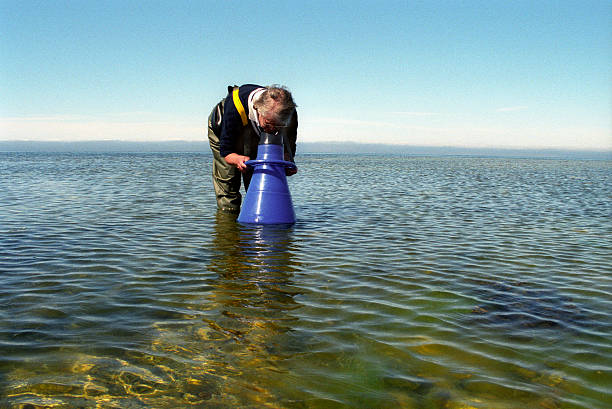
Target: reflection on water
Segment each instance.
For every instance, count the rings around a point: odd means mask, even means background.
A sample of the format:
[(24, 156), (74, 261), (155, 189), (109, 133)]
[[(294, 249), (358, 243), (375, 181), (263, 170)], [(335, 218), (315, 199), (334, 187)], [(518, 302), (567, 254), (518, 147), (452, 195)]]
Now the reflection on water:
[(612, 253), (612, 163), (603, 161), (570, 161), (487, 158), (431, 158), (391, 156), (307, 155), (301, 158), (300, 174), (289, 180), (299, 222), (292, 226), (243, 226), (234, 217), (210, 212), (216, 207), (210, 187), (210, 157), (198, 154), (0, 154), (0, 333), (0, 408), (188, 408), (387, 409), (602, 409), (612, 398), (612, 310), (610, 301)]
[(224, 374), (223, 396), (231, 396), (235, 401), (236, 407), (244, 407), (250, 403), (268, 404), (272, 408), (279, 399), (272, 388), (280, 383), (286, 371), (283, 362), (295, 342), (288, 333), (294, 321), (289, 312), (299, 306), (293, 299), (299, 291), (292, 283), (297, 264), (294, 260), (295, 246), (292, 241), (293, 233), (289, 226), (242, 226), (235, 223), (235, 216), (217, 213), (216, 227), (213, 238), (213, 255), (208, 269), (218, 275), (209, 302), (217, 310), (214, 319), (207, 319), (206, 339), (224, 339), (219, 349), (224, 352), (218, 372)]
[[(218, 213), (211, 241), (201, 250), (209, 261), (208, 265), (191, 265), (192, 274), (162, 269), (145, 273), (125, 272), (142, 285), (166, 286), (156, 301), (149, 299), (140, 308), (148, 309), (157, 303), (157, 309), (150, 317), (153, 321), (140, 323), (138, 329), (128, 330), (119, 322), (109, 322), (102, 317), (143, 301), (138, 295), (107, 306), (97, 305), (98, 310), (90, 312), (92, 322), (84, 328), (50, 306), (42, 307), (45, 320), (65, 319), (62, 327), (41, 323), (33, 324), (35, 328), (50, 327), (43, 331), (27, 331), (3, 328), (3, 333), (11, 332), (11, 338), (2, 340), (3, 356), (0, 362), (2, 389), (0, 405), (19, 408), (128, 407), (249, 407), (274, 406), (278, 398), (270, 387), (281, 383), (284, 372), (283, 361), (299, 341), (287, 336), (292, 320), (287, 313), (298, 306), (292, 298), (299, 292), (292, 285), (292, 275), (297, 265), (293, 258), (292, 230), (286, 227), (240, 226), (235, 221), (235, 217)], [(82, 331), (100, 332), (105, 325), (110, 342), (107, 346), (103, 335), (88, 346), (68, 337), (69, 327), (76, 334)], [(135, 320), (126, 317), (125, 311), (117, 314), (133, 325)], [(122, 344), (117, 341), (122, 338), (127, 341)]]

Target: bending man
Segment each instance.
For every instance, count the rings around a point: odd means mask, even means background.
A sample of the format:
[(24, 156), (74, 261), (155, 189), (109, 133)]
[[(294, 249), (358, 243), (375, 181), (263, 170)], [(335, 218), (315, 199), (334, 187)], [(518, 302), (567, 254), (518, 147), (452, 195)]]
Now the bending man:
[[(253, 170), (244, 164), (247, 160), (256, 158), (260, 132), (275, 134), (280, 133), (283, 137), (285, 160), (294, 161), (298, 126), (296, 107), (291, 94), (285, 87), (279, 86), (264, 87), (252, 84), (228, 87), (228, 96), (215, 106), (208, 119), (208, 137), (213, 156), (213, 182), (216, 195), (218, 209), (225, 212), (236, 213), (240, 211), (241, 200), (240, 187), (242, 178), (247, 191)], [(287, 171), (288, 176), (296, 173), (297, 169)]]

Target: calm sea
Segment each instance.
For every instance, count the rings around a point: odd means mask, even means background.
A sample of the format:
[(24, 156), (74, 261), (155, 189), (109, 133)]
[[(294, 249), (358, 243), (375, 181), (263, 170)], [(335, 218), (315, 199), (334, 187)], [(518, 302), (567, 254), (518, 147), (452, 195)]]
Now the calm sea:
[(612, 163), (608, 161), (346, 155), (302, 155), (299, 159), (300, 172), (289, 180), (298, 221), (293, 227), (248, 227), (215, 213), (208, 154), (90, 154), (0, 153), (0, 407), (5, 408), (516, 408), (607, 408), (612, 400)]

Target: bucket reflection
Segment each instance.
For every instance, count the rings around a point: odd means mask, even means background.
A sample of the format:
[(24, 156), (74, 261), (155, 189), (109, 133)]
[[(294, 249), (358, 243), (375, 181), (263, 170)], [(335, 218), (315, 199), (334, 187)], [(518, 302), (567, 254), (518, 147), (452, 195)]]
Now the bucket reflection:
[(207, 320), (211, 340), (216, 340), (221, 352), (227, 381), (223, 392), (234, 397), (237, 404), (251, 404), (255, 402), (275, 402), (278, 398), (276, 389), (282, 385), (282, 378), (286, 371), (283, 361), (300, 349), (299, 342), (290, 333), (295, 320), (290, 312), (300, 306), (293, 298), (300, 292), (292, 283), (293, 274), (299, 266), (295, 260), (295, 246), (292, 241), (293, 231), (285, 226), (272, 225), (244, 226), (237, 224), (234, 217), (219, 213), (217, 217), (213, 241), (213, 255), (208, 269), (218, 275), (213, 284), (211, 304), (214, 309)]

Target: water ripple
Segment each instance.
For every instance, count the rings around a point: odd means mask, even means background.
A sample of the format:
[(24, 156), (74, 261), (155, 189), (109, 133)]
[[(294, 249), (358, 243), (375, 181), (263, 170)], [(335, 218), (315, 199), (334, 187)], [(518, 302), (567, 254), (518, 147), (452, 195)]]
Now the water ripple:
[(291, 228), (239, 226), (231, 216), (215, 215), (210, 185), (210, 157), (200, 154), (0, 154), (0, 242), (0, 406), (11, 408), (77, 407), (346, 408), (603, 408), (612, 398), (612, 308), (609, 268), (612, 263), (612, 203), (609, 191), (612, 173), (611, 163), (489, 158), (442, 158), (312, 155), (301, 157), (300, 172), (290, 182), (299, 222)]

